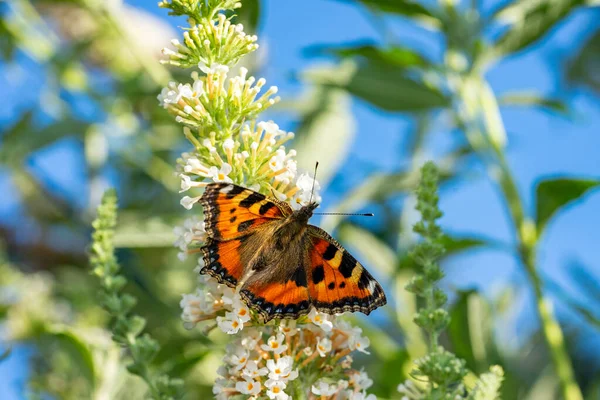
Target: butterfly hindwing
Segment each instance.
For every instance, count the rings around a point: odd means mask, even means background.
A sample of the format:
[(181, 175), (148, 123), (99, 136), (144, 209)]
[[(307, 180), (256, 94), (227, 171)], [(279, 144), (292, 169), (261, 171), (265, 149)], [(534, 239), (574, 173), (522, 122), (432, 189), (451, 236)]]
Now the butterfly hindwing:
[(311, 244), (309, 248), (309, 266), (307, 271), (309, 295), (312, 303), (317, 310), (330, 314), (340, 313), (348, 311), (358, 311), (368, 314), (378, 307), (386, 304), (386, 297), (380, 285), (358, 261), (334, 239), (323, 230), (314, 226), (308, 225), (308, 234)]
[(360, 311), (367, 314), (387, 302), (381, 287), (358, 261), (328, 234), (319, 228), (309, 225), (300, 240), (291, 242), (278, 252), (276, 247), (267, 248), (258, 257), (266, 260), (263, 268), (257, 271), (242, 287), (240, 293), (248, 305), (260, 313), (265, 321), (275, 318), (296, 318), (309, 312), (312, 305), (321, 312), (333, 314), (349, 311)]
[(300, 316), (308, 313), (310, 308), (310, 303), (304, 267), (298, 267), (292, 276), (285, 280), (280, 282), (273, 282), (255, 281), (250, 284), (244, 286), (240, 292), (242, 297), (250, 307), (257, 311), (262, 317), (265, 322), (275, 318), (291, 318), (296, 319)]
[(212, 183), (207, 186), (200, 200), (205, 212), (205, 229), (209, 237), (218, 240), (226, 240), (238, 238), (244, 236), (261, 225), (273, 219), (281, 219), (291, 212), (288, 207), (284, 207), (281, 203), (271, 200), (262, 194), (231, 183)]

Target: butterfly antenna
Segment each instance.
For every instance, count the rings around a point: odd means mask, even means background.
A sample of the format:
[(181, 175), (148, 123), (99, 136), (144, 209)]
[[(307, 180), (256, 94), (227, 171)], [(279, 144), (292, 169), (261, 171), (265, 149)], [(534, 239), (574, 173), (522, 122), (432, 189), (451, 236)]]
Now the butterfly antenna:
[(317, 170), (319, 164), (317, 160), (315, 166), (313, 178), (313, 183), (312, 185), (310, 199), (308, 204), (311, 204), (312, 202), (316, 180), (316, 176)]
[(314, 213), (314, 215), (334, 215), (353, 216), (363, 216), (372, 217), (375, 215), (372, 213)]

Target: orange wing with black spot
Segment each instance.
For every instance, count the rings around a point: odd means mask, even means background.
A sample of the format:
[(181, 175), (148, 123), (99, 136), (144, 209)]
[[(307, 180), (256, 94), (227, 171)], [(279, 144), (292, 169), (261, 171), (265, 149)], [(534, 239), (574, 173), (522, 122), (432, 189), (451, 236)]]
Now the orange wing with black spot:
[(218, 240), (228, 240), (238, 238), (246, 235), (252, 230), (261, 225), (274, 219), (280, 219), (291, 213), (291, 209), (283, 203), (278, 203), (259, 193), (231, 183), (211, 183), (206, 188), (200, 200), (204, 209), (205, 221), (205, 229), (209, 237)]
[(375, 309), (386, 304), (386, 297), (380, 285), (360, 263), (332, 237), (320, 228), (308, 225), (308, 233), (312, 245), (309, 250), (310, 264), (307, 272), (309, 297), (317, 310), (330, 314), (334, 314), (349, 311), (353, 312), (358, 311), (368, 314)]

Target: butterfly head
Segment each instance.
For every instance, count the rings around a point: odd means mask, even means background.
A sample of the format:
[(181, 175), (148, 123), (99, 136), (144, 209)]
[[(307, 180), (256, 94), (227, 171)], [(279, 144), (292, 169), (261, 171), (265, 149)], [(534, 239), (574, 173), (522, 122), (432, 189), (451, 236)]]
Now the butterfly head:
[(295, 213), (293, 214), (294, 218), (303, 223), (308, 223), (308, 221), (313, 214), (313, 211), (318, 207), (318, 203), (314, 202), (312, 202), (293, 212)]

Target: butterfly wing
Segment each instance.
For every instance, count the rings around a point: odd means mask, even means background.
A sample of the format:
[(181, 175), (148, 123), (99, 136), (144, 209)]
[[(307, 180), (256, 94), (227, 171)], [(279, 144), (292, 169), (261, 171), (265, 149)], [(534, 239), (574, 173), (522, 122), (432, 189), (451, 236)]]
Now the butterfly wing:
[(320, 228), (309, 225), (307, 232), (309, 240), (308, 254), (309, 262), (307, 270), (309, 296), (312, 303), (318, 311), (333, 314), (349, 311), (353, 312), (358, 311), (368, 314), (375, 309), (386, 304), (386, 297), (380, 285), (360, 263), (332, 237)]
[(254, 280), (248, 283), (240, 290), (240, 294), (245, 301), (249, 306), (260, 314), (265, 322), (275, 318), (279, 319), (284, 318), (289, 318), (296, 319), (302, 315), (308, 314), (310, 307), (310, 303), (305, 270), (304, 266), (299, 266), (290, 272), (290, 275), (278, 281)]
[(231, 287), (235, 287), (242, 276), (244, 271), (244, 266), (241, 259), (241, 248), (244, 240), (234, 239), (226, 241), (220, 241), (208, 238), (201, 250), (203, 255), (204, 266), (200, 271), (201, 274), (207, 274), (213, 277), (220, 283), (225, 284)]
[(280, 219), (291, 213), (291, 209), (284, 203), (274, 201), (259, 193), (234, 184), (221, 182), (208, 184), (200, 201), (204, 209), (205, 221), (205, 229), (209, 237), (216, 240), (228, 240), (243, 237), (259, 226), (275, 219)]
[(293, 213), (289, 205), (269, 199), (260, 193), (229, 183), (213, 183), (208, 185), (201, 199), (205, 215), (205, 228), (209, 238), (202, 250), (205, 265), (201, 271), (232, 287), (240, 286), (240, 294), (249, 306), (261, 314), (265, 321), (275, 318), (295, 318), (308, 313), (312, 305), (320, 311), (332, 314), (347, 311), (360, 311), (367, 314), (387, 302), (381, 287), (374, 279), (345, 249), (322, 229), (300, 222), (284, 223), (283, 219)]
[(203, 255), (204, 267), (199, 272), (213, 276), (219, 283), (223, 283), (231, 287), (235, 287), (244, 274), (253, 256), (258, 250), (262, 239), (272, 232), (277, 222), (292, 212), (287, 204), (271, 200), (261, 194), (243, 187), (229, 183), (210, 183), (206, 188), (200, 201), (204, 209), (205, 219), (205, 228), (208, 238), (205, 244), (201, 249)]
[(261, 314), (265, 321), (275, 318), (296, 318), (309, 312), (312, 305), (318, 310), (330, 314), (341, 313), (347, 311), (360, 311), (366, 314), (387, 302), (382, 288), (361, 264), (334, 239), (321, 229), (309, 225), (300, 238), (288, 244), (280, 250), (275, 246), (263, 248), (259, 257), (264, 260), (263, 266), (241, 288), (240, 293), (249, 306)]

